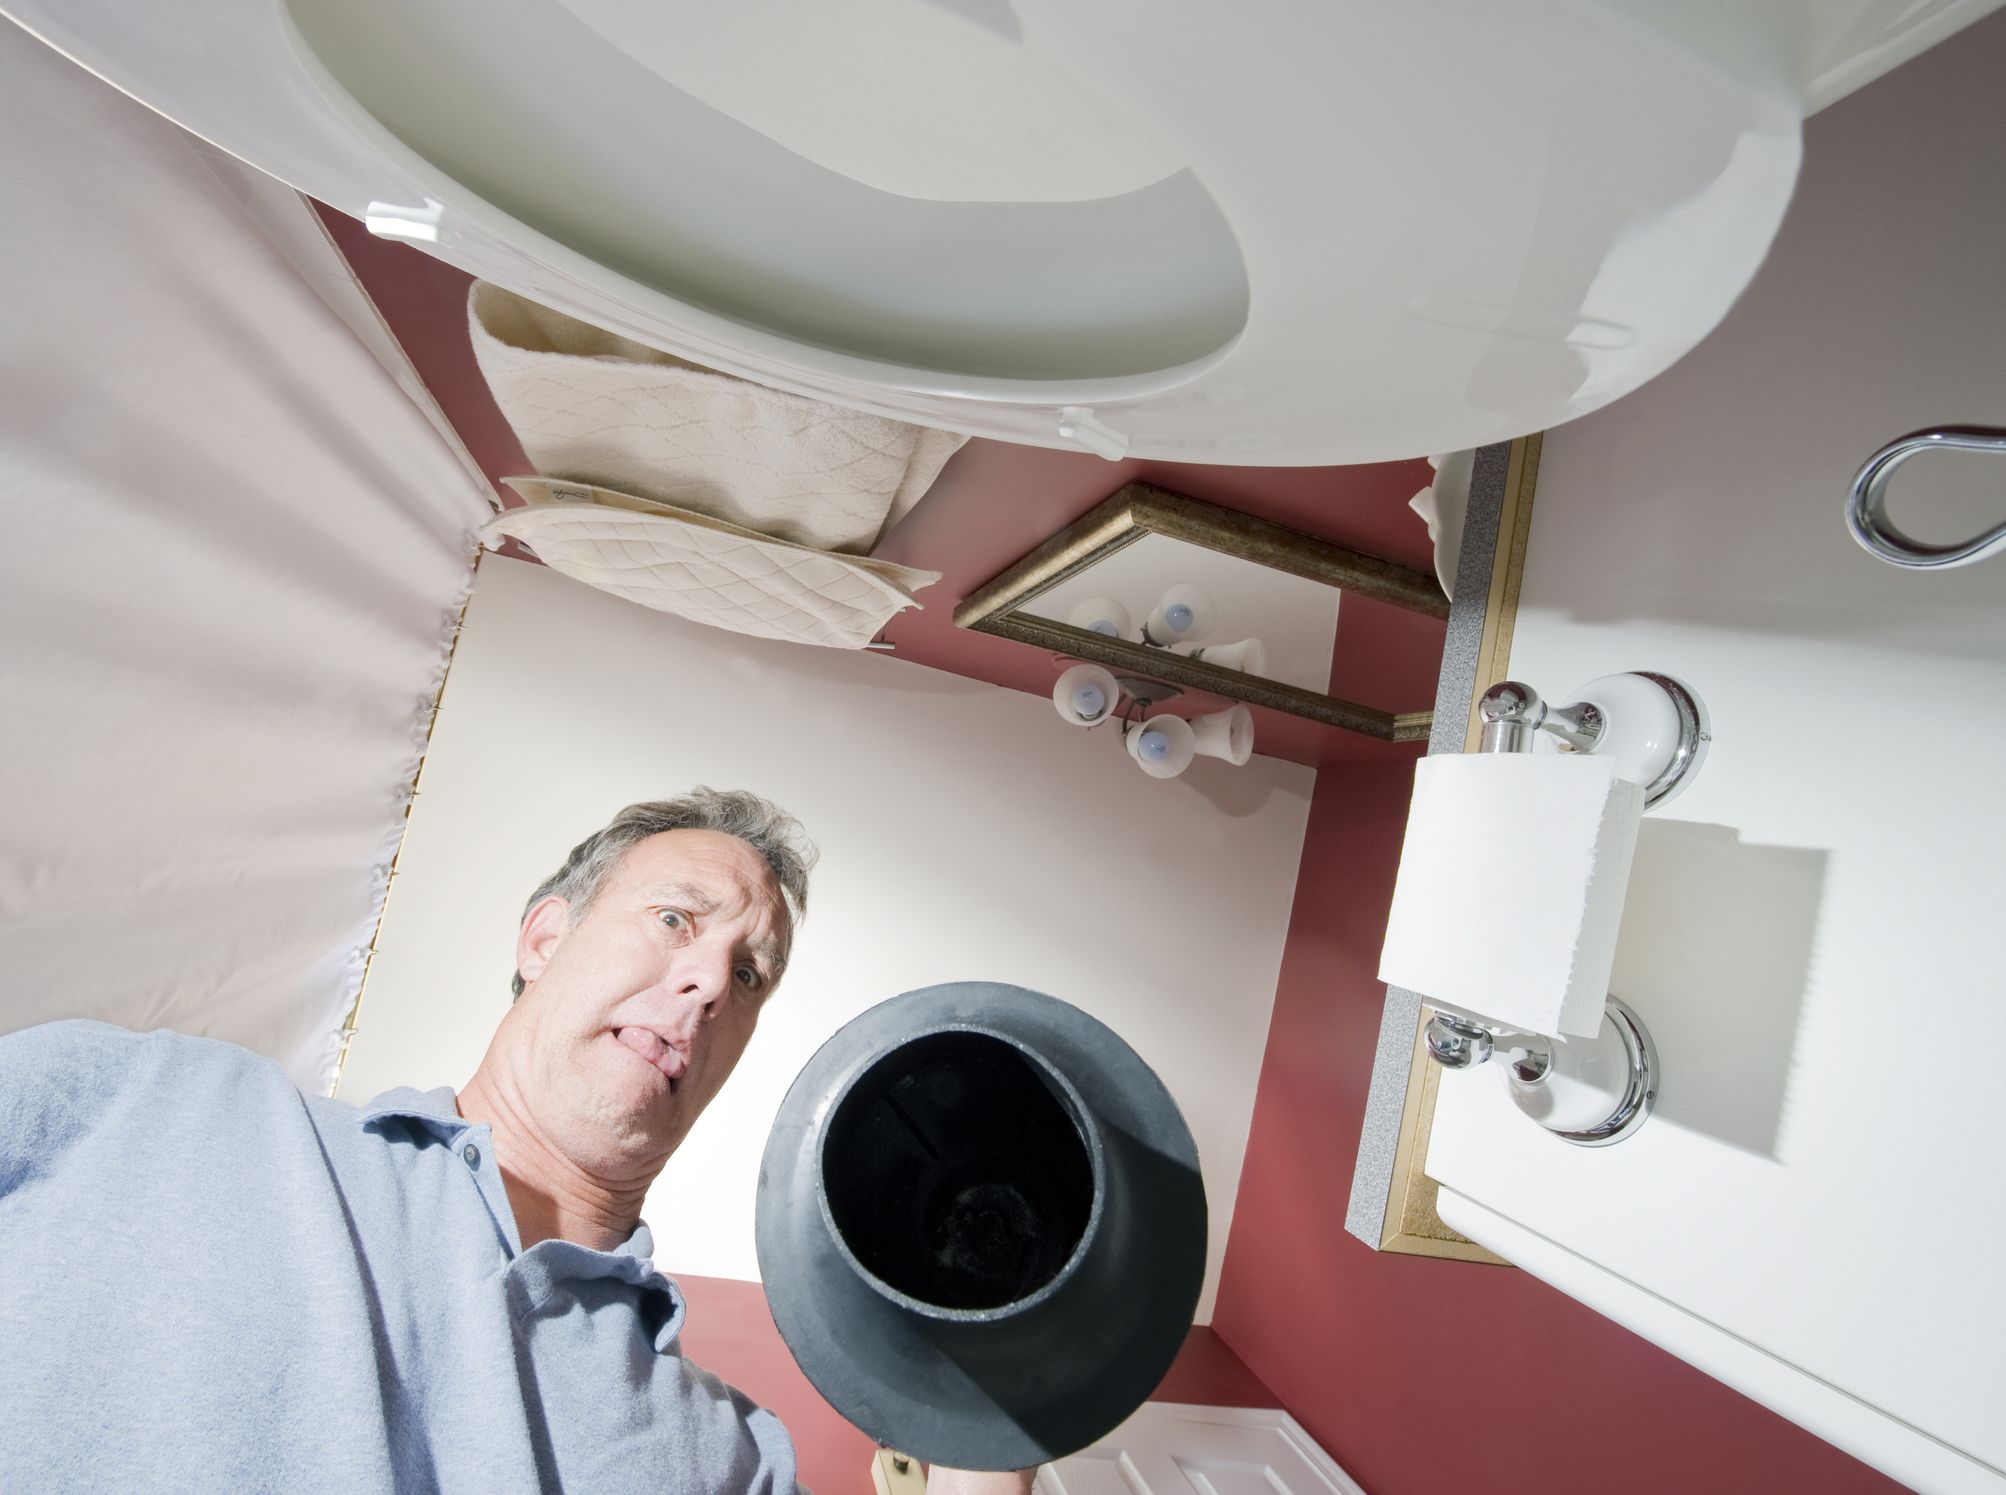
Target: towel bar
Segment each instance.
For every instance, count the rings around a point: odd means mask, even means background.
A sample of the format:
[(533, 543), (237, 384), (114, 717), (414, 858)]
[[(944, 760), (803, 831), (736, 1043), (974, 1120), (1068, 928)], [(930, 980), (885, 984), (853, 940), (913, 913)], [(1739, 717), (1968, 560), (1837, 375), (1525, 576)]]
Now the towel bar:
[(1905, 537), (1888, 519), (1885, 512), (1885, 487), (1897, 468), (1911, 457), (1928, 450), (1949, 449), (2006, 453), (2006, 431), (1948, 427), (1912, 433), (1881, 448), (1860, 468), (1851, 486), (1846, 517), (1849, 531), (1862, 548), (1887, 563), (1908, 569), (1940, 569), (1970, 564), (2006, 548), (2006, 521), (1959, 545), (1930, 545)]

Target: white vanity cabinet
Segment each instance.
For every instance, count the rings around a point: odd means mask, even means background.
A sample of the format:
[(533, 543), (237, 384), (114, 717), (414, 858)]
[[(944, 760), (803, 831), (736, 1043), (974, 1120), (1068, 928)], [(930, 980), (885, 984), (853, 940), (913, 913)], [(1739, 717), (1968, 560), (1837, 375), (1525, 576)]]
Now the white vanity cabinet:
[[(1867, 556), (1848, 536), (1842, 517), (1853, 471), (1882, 444), (1926, 426), (2006, 424), (2006, 117), (1996, 87), (2006, 63), (2006, 15), (1996, 15), (1811, 120), (1800, 192), (1767, 266), (1712, 340), (1642, 392), (1546, 436), (1509, 670), (1555, 702), (1592, 677), (1632, 668), (1675, 674), (1700, 691), (1712, 713), (1712, 752), (1691, 789), (1643, 822), (1612, 985), (1654, 1031), (1664, 1072), (1657, 1112), (1636, 1136), (1612, 1148), (1579, 1149), (1547, 1135), (1511, 1108), (1495, 1066), (1443, 1077), (1428, 1159), (1444, 1221), (1918, 1490), (2006, 1495), (2006, 1109), (1996, 1041), (2006, 1014), (2006, 556), (1947, 572), (1903, 572)], [(2006, 519), (2006, 455), (1930, 455), (1907, 466), (1890, 486), (1892, 517), (1919, 539), (1948, 542)]]

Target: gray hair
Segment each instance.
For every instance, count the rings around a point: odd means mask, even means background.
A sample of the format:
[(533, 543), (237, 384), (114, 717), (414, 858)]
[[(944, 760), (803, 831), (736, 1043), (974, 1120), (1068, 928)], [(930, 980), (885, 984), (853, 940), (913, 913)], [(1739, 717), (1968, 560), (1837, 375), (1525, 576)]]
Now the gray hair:
[[(758, 795), (742, 790), (718, 790), (700, 785), (679, 798), (630, 804), (608, 823), (572, 849), (561, 867), (538, 886), (524, 907), (524, 917), (542, 899), (556, 894), (567, 901), (572, 921), (583, 915), (613, 869), (633, 846), (654, 835), (675, 830), (706, 830), (738, 838), (758, 853), (774, 876), (794, 922), (805, 917), (808, 876), (818, 854), (797, 820)], [(526, 987), (519, 970), (512, 977), (511, 990), (518, 998)]]

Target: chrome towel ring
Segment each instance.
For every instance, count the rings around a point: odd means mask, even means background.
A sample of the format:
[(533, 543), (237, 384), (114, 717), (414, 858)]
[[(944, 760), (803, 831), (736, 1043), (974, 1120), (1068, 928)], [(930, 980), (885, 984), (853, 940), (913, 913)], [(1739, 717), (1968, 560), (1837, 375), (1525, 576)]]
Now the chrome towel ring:
[(1885, 489), (1899, 465), (1924, 451), (1949, 449), (2006, 453), (2006, 431), (1947, 427), (1913, 433), (1882, 447), (1859, 470), (1850, 489), (1846, 521), (1853, 538), (1869, 553), (1890, 564), (1909, 569), (1943, 569), (1972, 563), (2006, 549), (2006, 521), (1959, 545), (1930, 545), (1908, 538), (1888, 520), (1885, 510)]

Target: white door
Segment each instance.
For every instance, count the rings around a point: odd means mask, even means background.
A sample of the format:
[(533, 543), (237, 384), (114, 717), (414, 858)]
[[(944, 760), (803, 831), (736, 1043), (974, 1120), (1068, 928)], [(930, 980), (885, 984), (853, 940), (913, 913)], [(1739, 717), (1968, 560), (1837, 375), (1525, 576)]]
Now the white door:
[(1040, 1469), (1034, 1487), (1036, 1495), (1364, 1495), (1363, 1491), (1285, 1412), (1150, 1402), (1105, 1438), (1083, 1451)]

